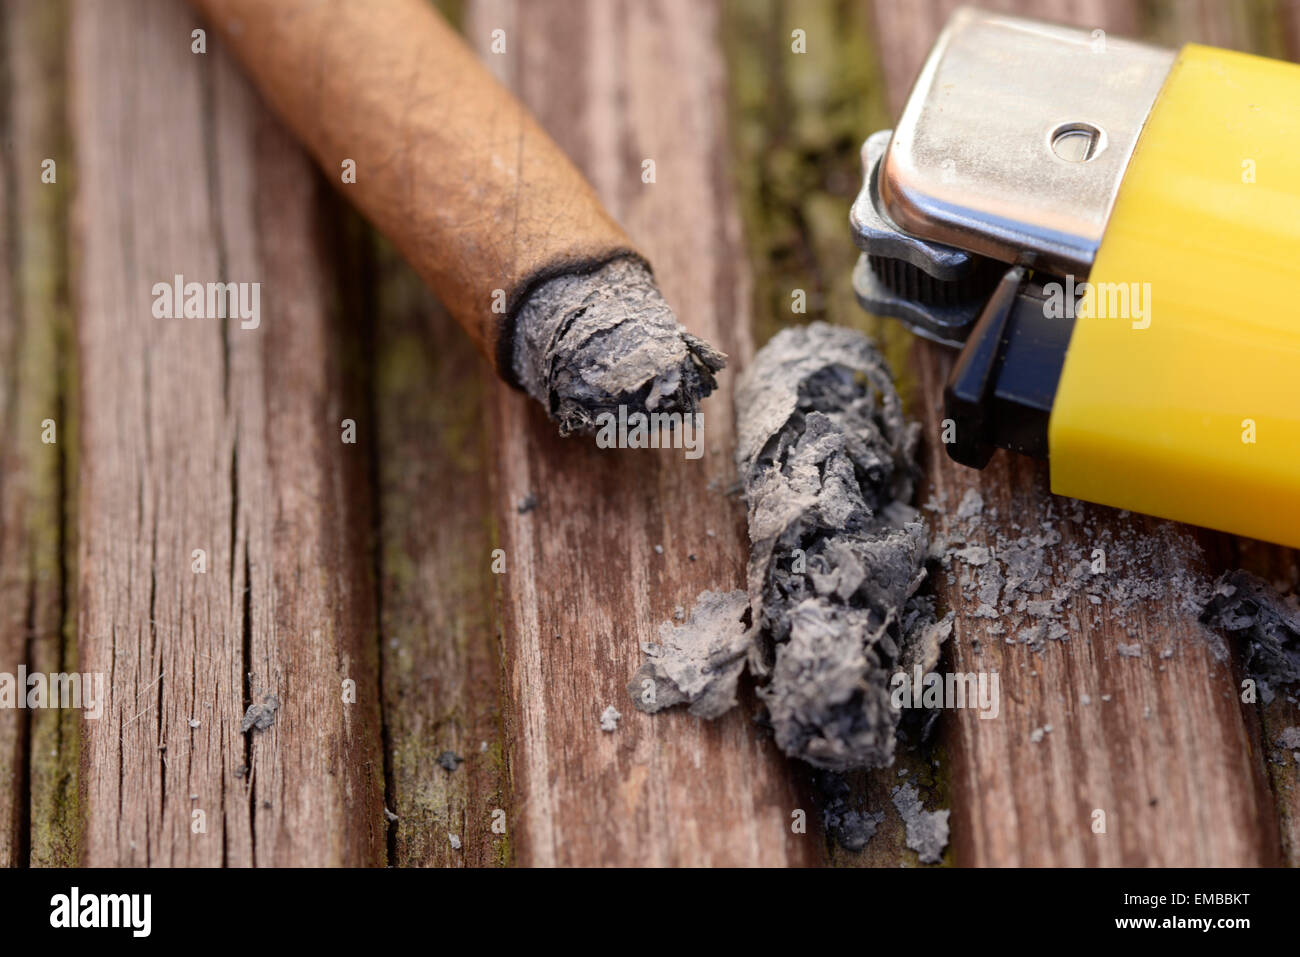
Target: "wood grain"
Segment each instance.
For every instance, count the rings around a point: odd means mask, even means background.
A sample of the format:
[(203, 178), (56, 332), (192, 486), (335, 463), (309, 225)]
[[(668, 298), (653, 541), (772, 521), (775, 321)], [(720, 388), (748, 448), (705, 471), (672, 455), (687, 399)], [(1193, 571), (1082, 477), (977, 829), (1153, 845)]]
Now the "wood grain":
[[(510, 826), (517, 861), (526, 865), (807, 864), (822, 857), (819, 837), (791, 834), (792, 811), (809, 808), (781, 754), (754, 731), (749, 704), (710, 724), (681, 713), (642, 714), (632, 708), (625, 686), (641, 660), (638, 643), (654, 639), (657, 625), (706, 589), (743, 587), (743, 510), (724, 493), (732, 478), (731, 381), (750, 354), (749, 287), (741, 250), (738, 222), (727, 180), (725, 95), (714, 6), (677, 0), (648, 3), (483, 1), (469, 4), (466, 34), (484, 52), (493, 29), (506, 30), (508, 54), (487, 57), (490, 66), (526, 101), (544, 126), (591, 179), (605, 204), (649, 255), (667, 297), (685, 326), (731, 356), (719, 392), (705, 403), (706, 454), (689, 462), (680, 450), (600, 450), (586, 440), (560, 440), (539, 410), (517, 393), (495, 391), (499, 534), (508, 569), (501, 579), (511, 768), (517, 806)], [(624, 715), (617, 732), (601, 732), (598, 716), (611, 704)], [(655, 160), (656, 182), (642, 183), (642, 162)], [(539, 507), (521, 515), (516, 505), (531, 492)]]
[[(331, 287), (332, 259), (318, 239), (335, 233), (308, 161), (260, 106), (209, 34), (207, 53), (191, 53), (191, 30), (201, 25), (180, 2), (147, 0), (108, 5), (83, 0), (74, 4), (70, 58), (73, 126), (78, 152), (76, 306), (83, 417), (79, 519), (80, 637), (83, 669), (107, 673), (111, 700), (102, 720), (86, 723), (81, 774), (84, 820), (83, 860), (90, 865), (380, 864), (384, 858), (376, 621), (369, 563), (371, 511), (367, 489), (365, 404), (343, 360), (347, 349)], [(190, 281), (261, 282), (261, 325), (249, 330), (230, 320), (154, 318), (152, 287), (178, 274)], [(280, 707), (270, 728), (245, 735), (239, 730), (245, 707), (277, 694)], [(344, 418), (356, 419), (360, 443), (341, 442)], [(356, 681), (356, 704), (343, 704), (343, 681)], [(206, 573), (193, 572), (194, 549), (206, 550)], [(206, 832), (194, 831), (196, 809), (206, 816)]]
[[(376, 253), (373, 285), (375, 414), (378, 430), (377, 479), (382, 676), (389, 807), (393, 812), (390, 862), (398, 866), (484, 866), (510, 862), (509, 832), (492, 831), (493, 814), (500, 809), (509, 818), (509, 785), (503, 738), (500, 649), (496, 629), (496, 580), (484, 559), (493, 547), (492, 443), (485, 399), (493, 374), (454, 321), (389, 247), (381, 243)], [(464, 763), (438, 764), (445, 751)]]
[[(13, 674), (24, 661), (30, 599), (23, 511), (24, 488), (18, 483), (22, 465), (10, 442), (0, 448), (0, 672)], [(27, 731), (23, 714), (15, 710), (0, 712), (0, 866), (13, 867), (24, 857), (24, 806), (26, 799), (25, 756)], [(10, 189), (0, 189), (0, 235), (5, 253), (0, 262), (0, 368), (11, 369), (18, 364), (22, 346), (20, 317), (14, 283), (12, 250), (18, 239), (12, 234), (15, 217), (10, 211), (15, 201)], [(12, 143), (13, 82), (10, 38), (14, 30), (12, 8), (0, 12), (4, 44), (4, 83), (0, 137)], [(7, 374), (0, 381), (0, 419), (6, 436), (19, 436), (21, 427), (16, 376)], [(9, 149), (0, 154), (0, 176), (5, 184), (14, 181)]]
[[(496, 74), (518, 91), (648, 256), (685, 325), (731, 354), (719, 393), (705, 404), (707, 454), (693, 462), (678, 451), (601, 451), (582, 439), (560, 440), (535, 404), (501, 386), (409, 269), (334, 197), (209, 35), (206, 55), (189, 51), (197, 20), (179, 0), (49, 3), (15, 0), (0, 8), (4, 86), (0, 90), (0, 465), (0, 671), (81, 669), (110, 675), (109, 709), (98, 723), (69, 712), (0, 712), (0, 864), (184, 865), (815, 864), (828, 860), (803, 769), (785, 760), (754, 724), (754, 699), (711, 725), (682, 713), (640, 714), (624, 689), (657, 625), (706, 589), (744, 586), (744, 510), (731, 495), (731, 382), (753, 352), (751, 274), (737, 213), (734, 140), (722, 34), (767, 16), (678, 0), (471, 0), (465, 33)], [(1025, 623), (1004, 615), (1005, 634), (991, 634), (954, 565), (934, 577), (941, 601), (960, 613), (949, 668), (1001, 674), (1003, 716), (944, 715), (939, 769), (925, 752), (902, 759), (933, 801), (952, 807), (952, 860), (959, 864), (1300, 864), (1300, 766), (1274, 742), (1300, 719), (1294, 699), (1242, 706), (1239, 669), (1174, 599), (1130, 607), (1069, 598), (1070, 640), (1012, 645)], [(804, 273), (821, 317), (847, 322), (839, 239), (857, 158), (840, 131), (899, 105), (954, 0), (776, 4), (761, 33), (784, 58), (791, 24), (809, 30), (810, 55), (782, 61), (769, 167), (748, 197), (775, 207), (772, 244), (752, 246), (765, 282), (762, 329)], [(984, 473), (953, 466), (938, 447), (938, 401), (952, 355), (917, 342), (902, 373), (925, 435), (935, 531), (981, 545), (1050, 523), (1063, 540), (1049, 548), (1050, 587), (1064, 585), (1069, 549), (1107, 548), (1113, 574), (1171, 579), (1243, 566), (1289, 590), (1300, 584), (1296, 552), (1051, 497), (1044, 466), (1001, 454)], [(992, 6), (1176, 44), (1191, 39), (1276, 55), (1300, 56), (1300, 4), (990, 0)], [(153, 318), (151, 287), (179, 273), (189, 281), (261, 281), (262, 325)], [(863, 855), (829, 854), (831, 862), (890, 866), (914, 860), (889, 800), (896, 767), (855, 782), (886, 821)], [(831, 34), (868, 18), (881, 75)], [(75, 343), (71, 342), (64, 204), (75, 183)], [(272, 691), (282, 704), (270, 729), (241, 735), (243, 710)], [(971, 487), (985, 497), (985, 519), (968, 529), (951, 512)], [(618, 732), (601, 732), (598, 715), (611, 703), (624, 715)], [(60, 71), (69, 73), (71, 140), (64, 129)], [(812, 834), (791, 833), (793, 810), (809, 809)], [(39, 162), (58, 159), (59, 183), (41, 184)], [(506, 30), (507, 54), (487, 53), (492, 29)], [(39, 442), (44, 418), (58, 421), (58, 444)], [(340, 442), (341, 419), (355, 419), (359, 443)], [(465, 759), (454, 772), (436, 764), (444, 749)], [(505, 553), (506, 574), (491, 574), (493, 548)], [(192, 572), (194, 548), (206, 550), (207, 572)], [(356, 681), (356, 704), (342, 703), (343, 680)], [(643, 159), (656, 161), (656, 182), (641, 181)], [(1091, 830), (1096, 809), (1107, 812), (1107, 834)]]
[[(63, 4), (19, 0), (0, 9), (4, 149), (0, 169), (0, 247), (5, 250), (0, 269), (0, 428), (5, 440), (0, 449), (0, 672), (13, 675), (21, 663), (31, 672), (60, 672), (76, 665), (70, 632), (64, 544), (68, 518), (64, 498), (77, 430), (67, 394), (66, 197), (73, 170), (64, 133), (62, 76), (65, 12)], [(0, 866), (65, 864), (73, 861), (77, 814), (74, 772), (77, 764), (79, 714), (69, 710), (5, 710), (0, 717)], [(45, 421), (53, 421), (55, 442), (42, 442)], [(42, 162), (55, 160), (50, 182)]]
[[(1108, 601), (1094, 609), (1079, 594), (1068, 600), (1064, 611), (1078, 621), (1065, 641), (1050, 641), (1041, 649), (1010, 641), (1027, 622), (1012, 620), (1005, 636), (989, 633), (990, 621), (972, 616), (979, 602), (962, 590), (959, 566), (951, 583), (940, 576), (936, 586), (943, 601), (959, 613), (949, 666), (957, 672), (999, 671), (1004, 712), (999, 720), (979, 720), (973, 711), (957, 711), (946, 720), (952, 763), (953, 831), (957, 863), (976, 865), (1242, 865), (1278, 863), (1280, 848), (1274, 805), (1263, 766), (1257, 714), (1237, 701), (1238, 677), (1232, 662), (1216, 660), (1210, 638), (1172, 593), (1123, 615)], [(982, 473), (951, 464), (939, 447), (942, 389), (954, 355), (941, 348), (919, 341), (912, 352), (917, 395), (912, 406), (928, 436), (930, 493), (942, 507), (934, 514), (936, 532), (976, 544), (993, 544), (998, 531), (1014, 537), (1050, 522), (1063, 539), (1049, 551), (1049, 589), (1065, 585), (1070, 546), (1135, 556), (1154, 541), (1156, 553), (1132, 568), (1111, 566), (1108, 573), (1172, 582), (1181, 573), (1208, 579), (1255, 545), (1183, 526), (1091, 506), (1078, 508), (1049, 494), (1046, 465), (1000, 453)], [(950, 6), (877, 2), (875, 19), (894, 41), (882, 48), (894, 102), (901, 103), (921, 52), (931, 44)], [(1139, 11), (1124, 4), (1032, 4), (1035, 15), (1130, 33)], [(968, 489), (978, 489), (996, 517), (969, 534), (952, 515)], [(1276, 571), (1295, 567), (1292, 553), (1270, 549), (1267, 564)], [(1096, 809), (1106, 812), (1107, 832), (1095, 834), (1091, 825)], [(1141, 645), (1138, 659), (1119, 655), (1120, 642)], [(1009, 3), (998, 8), (1026, 10), (1031, 4)]]

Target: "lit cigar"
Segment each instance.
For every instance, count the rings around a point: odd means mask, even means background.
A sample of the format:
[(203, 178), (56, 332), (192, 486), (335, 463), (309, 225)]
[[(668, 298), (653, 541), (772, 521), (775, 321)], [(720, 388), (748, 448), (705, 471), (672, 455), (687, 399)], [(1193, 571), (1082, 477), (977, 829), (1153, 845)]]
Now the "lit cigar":
[[(563, 433), (591, 430), (600, 413), (628, 409), (688, 413), (711, 391), (726, 357), (680, 327), (633, 243), (604, 209), (588, 183), (515, 98), (497, 82), (426, 0), (369, 0), (363, 3), (320, 0), (192, 0), (239, 58), (265, 97), (348, 198), (389, 238), (483, 351), (501, 377), (541, 401)], [(355, 182), (344, 180), (354, 162)]]

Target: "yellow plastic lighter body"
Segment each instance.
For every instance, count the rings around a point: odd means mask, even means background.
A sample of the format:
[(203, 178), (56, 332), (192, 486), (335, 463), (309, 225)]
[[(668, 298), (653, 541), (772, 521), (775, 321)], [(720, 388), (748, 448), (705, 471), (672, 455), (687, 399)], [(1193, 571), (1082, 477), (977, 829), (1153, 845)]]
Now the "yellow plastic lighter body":
[(1106, 228), (1073, 331), (1049, 422), (1051, 490), (1060, 494), (1300, 547), (1300, 66), (1190, 44), (1181, 51), (1141, 134)]

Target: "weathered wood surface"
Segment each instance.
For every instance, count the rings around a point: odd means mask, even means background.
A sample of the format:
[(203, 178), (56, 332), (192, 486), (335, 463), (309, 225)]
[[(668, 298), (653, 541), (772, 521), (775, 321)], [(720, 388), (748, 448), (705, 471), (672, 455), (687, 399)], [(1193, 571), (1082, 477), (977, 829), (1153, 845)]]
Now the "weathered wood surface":
[[(754, 329), (760, 344), (785, 325), (817, 319), (865, 329), (882, 344), (897, 370), (904, 370), (912, 337), (897, 323), (868, 317), (856, 303), (850, 276), (859, 251), (846, 239), (848, 209), (860, 186), (859, 148), (865, 132), (886, 127), (892, 121), (884, 91), (870, 7), (860, 2), (791, 3), (780, 0), (738, 0), (724, 5), (735, 156), (733, 166), (744, 217), (745, 239), (755, 277)], [(916, 863), (917, 855), (906, 847), (905, 825), (890, 797), (905, 773), (932, 810), (946, 806), (945, 761), (931, 743), (914, 748), (909, 740), (898, 750), (894, 766), (850, 775), (855, 802), (883, 818), (865, 849), (854, 853), (828, 841), (828, 862), (836, 866), (874, 867)], [(792, 295), (797, 289), (806, 296), (807, 313), (795, 314)], [(808, 52), (799, 55), (791, 49), (795, 31), (801, 31)]]
[[(493, 547), (491, 437), (485, 400), (496, 379), (465, 335), (408, 268), (385, 246), (378, 251), (372, 295), (373, 306), (375, 418), (377, 430), (378, 569), (388, 806), (398, 819), (392, 823), (389, 862), (398, 866), (479, 866), (510, 862), (510, 787), (504, 751), (499, 642), (496, 630), (497, 581), (486, 558)], [(505, 830), (492, 831), (494, 811), (505, 811)], [(447, 751), (464, 762), (447, 767), (437, 762)], [(451, 834), (462, 842), (459, 850), (452, 846)]]
[[(68, 403), (65, 211), (71, 167), (66, 158), (62, 108), (63, 4), (20, 0), (0, 8), (0, 59), (3, 63), (0, 178), (0, 426), (4, 441), (0, 449), (0, 672), (13, 675), (21, 664), (34, 672), (57, 672), (76, 663), (67, 616), (67, 572), (64, 559), (66, 520), (64, 494), (77, 434)], [(75, 770), (78, 750), (78, 715), (72, 711), (0, 709), (0, 865), (59, 864), (73, 861), (76, 820)], [(41, 166), (46, 159), (57, 160), (52, 170)]]
[[(110, 701), (103, 719), (86, 722), (81, 776), (85, 828), (82, 855), (87, 864), (381, 864), (385, 860), (374, 585), (371, 577), (365, 401), (353, 382), (325, 237), (333, 235), (318, 176), (210, 38), (207, 54), (191, 53), (192, 13), (182, 3), (141, 0), (124, 4), (74, 3), (70, 50), (72, 119), (78, 157), (76, 302), (82, 409), (79, 544), (82, 669), (109, 675)], [(179, 273), (189, 281), (261, 282), (261, 325), (249, 330), (232, 321), (153, 318), (151, 289)], [(242, 734), (243, 711), (269, 694), (279, 697), (273, 726)], [(341, 421), (358, 421), (359, 444), (342, 443)], [(206, 550), (206, 573), (193, 572), (194, 549)], [(343, 703), (344, 680), (356, 682), (356, 704)], [(195, 809), (206, 815), (206, 834), (193, 831)]]
[[(750, 354), (748, 281), (735, 206), (727, 185), (726, 100), (715, 8), (683, 0), (633, 4), (485, 1), (468, 6), (466, 35), (485, 52), (493, 29), (506, 30), (508, 53), (486, 57), (593, 182), (606, 205), (645, 249), (682, 324), (729, 354), (729, 370), (704, 410), (707, 453), (691, 462), (679, 451), (600, 450), (587, 442), (562, 440), (530, 400), (499, 387), (495, 390), (500, 541), (508, 566), (501, 579), (511, 768), (516, 798), (512, 841), (519, 864), (807, 864), (822, 857), (820, 838), (790, 833), (792, 811), (810, 806), (774, 745), (755, 734), (749, 706), (708, 724), (681, 713), (642, 714), (632, 709), (625, 686), (642, 659), (638, 643), (655, 639), (657, 625), (705, 590), (743, 587), (743, 511), (724, 492), (732, 480), (731, 384)], [(611, 704), (624, 715), (617, 732), (602, 733), (598, 716)], [(641, 182), (644, 159), (656, 161), (656, 181)], [(522, 514), (516, 506), (529, 493), (538, 497), (538, 508)]]
[[(0, 174), (0, 667), (111, 672), (109, 711), (96, 723), (69, 712), (0, 712), (0, 864), (130, 864), (914, 864), (889, 794), (900, 769), (951, 815), (953, 864), (1300, 864), (1300, 769), (1272, 742), (1300, 713), (1283, 695), (1265, 707), (1239, 704), (1236, 660), (1222, 660), (1176, 595), (1125, 608), (1068, 600), (1079, 627), (1038, 650), (989, 631), (962, 585), (963, 566), (935, 577), (940, 600), (960, 613), (947, 668), (1001, 673), (1003, 715), (945, 714), (938, 749), (903, 750), (897, 767), (854, 777), (860, 796), (887, 819), (862, 854), (827, 848), (813, 812), (809, 835), (791, 833), (791, 811), (813, 808), (806, 771), (785, 761), (753, 725), (754, 701), (712, 725), (676, 712), (647, 717), (632, 709), (625, 687), (657, 625), (703, 590), (743, 584), (743, 513), (730, 487), (731, 385), (754, 346), (785, 322), (821, 318), (864, 326), (882, 337), (926, 435), (935, 531), (979, 545), (1050, 521), (1063, 540), (1046, 550), (1059, 585), (1069, 549), (1107, 548), (1110, 574), (1162, 578), (1242, 566), (1293, 589), (1300, 581), (1295, 552), (1050, 498), (1043, 467), (1002, 455), (982, 474), (951, 466), (938, 447), (938, 396), (952, 356), (858, 312), (847, 282), (854, 255), (844, 223), (863, 135), (890, 122), (952, 4), (849, 0), (726, 3), (478, 0), (467, 5), (464, 32), (595, 183), (609, 207), (647, 251), (682, 321), (732, 355), (720, 393), (706, 403), (706, 456), (688, 462), (679, 451), (605, 451), (555, 436), (538, 408), (498, 384), (411, 272), (336, 199), (210, 38), (206, 55), (189, 52), (196, 19), (179, 0), (50, 3), (16, 0), (3, 6)], [(1293, 58), (1300, 55), (1300, 5), (1020, 0), (992, 5), (1174, 44), (1190, 39)], [(262, 325), (153, 318), (151, 287), (173, 277), (262, 282)], [(240, 734), (243, 709), (272, 690), (282, 705), (270, 730)], [(950, 516), (967, 488), (984, 494), (985, 516), (970, 529)], [(618, 732), (601, 733), (598, 715), (610, 703), (624, 715)], [(809, 314), (789, 316), (793, 287), (809, 292)], [(59, 159), (57, 186), (40, 183), (40, 160)], [(790, 54), (790, 29), (807, 30), (809, 54)], [(492, 29), (506, 30), (507, 54), (486, 53)], [(357, 421), (358, 445), (340, 442), (341, 419)], [(44, 418), (58, 421), (58, 444), (39, 442)], [(504, 550), (506, 574), (491, 574), (492, 548)], [(436, 763), (443, 750), (464, 759), (453, 772)], [(207, 572), (193, 573), (193, 549), (206, 549)], [(642, 183), (642, 160), (656, 160), (656, 182)], [(1107, 812), (1107, 834), (1091, 831), (1096, 809)], [(206, 834), (191, 831), (194, 809), (206, 812)], [(356, 704), (341, 701), (347, 678), (357, 682)], [(75, 193), (72, 236), (62, 210)]]
[[(954, 860), (971, 865), (1057, 864), (1216, 865), (1274, 864), (1281, 860), (1279, 833), (1254, 706), (1239, 703), (1239, 676), (1230, 661), (1217, 660), (1193, 610), (1181, 607), (1173, 585), (1183, 573), (1208, 579), (1224, 567), (1243, 563), (1273, 579), (1296, 582), (1294, 553), (1094, 506), (1077, 509), (1049, 494), (1046, 467), (1001, 452), (987, 470), (975, 472), (952, 464), (933, 440), (940, 435), (940, 397), (954, 355), (941, 348), (919, 341), (913, 351), (914, 409), (928, 435), (930, 493), (945, 507), (933, 514), (936, 532), (974, 544), (993, 545), (996, 533), (1034, 535), (1048, 522), (1063, 538), (1046, 553), (1054, 571), (1048, 589), (1064, 585), (1072, 563), (1066, 557), (1072, 545), (1090, 557), (1095, 547), (1108, 551), (1108, 576), (1135, 575), (1171, 584), (1157, 598), (1123, 611), (1107, 600), (1093, 608), (1080, 593), (1066, 601), (1063, 611), (1078, 621), (1065, 641), (1049, 641), (1042, 650), (1008, 641), (1033, 623), (1021, 617), (1001, 622), (1006, 634), (990, 634), (990, 621), (972, 616), (980, 601), (961, 589), (961, 567), (955, 563), (956, 585), (937, 579), (938, 593), (959, 614), (949, 665), (957, 672), (999, 671), (1004, 711), (999, 720), (979, 720), (974, 711), (959, 711), (946, 718), (951, 760)], [(880, 47), (893, 103), (898, 104), (953, 4), (875, 3), (877, 30), (892, 40)], [(996, 7), (1131, 34), (1142, 12), (1129, 3), (997, 3)], [(1220, 14), (1216, 5), (1175, 5), (1165, 12), (1175, 23), (1160, 39), (1175, 43), (1196, 37), (1227, 46), (1250, 47), (1252, 37), (1233, 28), (1244, 19)], [(978, 489), (998, 518), (969, 533), (953, 515), (967, 489)], [(1139, 644), (1140, 658), (1120, 656), (1119, 643)], [(1093, 833), (1096, 810), (1106, 813), (1106, 834)]]

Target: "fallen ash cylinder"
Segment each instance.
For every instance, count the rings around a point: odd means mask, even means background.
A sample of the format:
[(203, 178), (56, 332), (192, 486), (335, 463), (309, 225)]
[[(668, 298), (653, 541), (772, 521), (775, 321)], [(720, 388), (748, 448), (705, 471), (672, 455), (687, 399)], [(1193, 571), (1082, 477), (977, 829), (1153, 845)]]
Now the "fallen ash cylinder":
[(647, 657), (627, 687), (636, 707), (649, 713), (684, 703), (698, 717), (714, 718), (735, 706), (738, 681), (746, 666), (756, 678), (778, 745), (788, 754), (823, 769), (838, 771), (891, 764), (901, 712), (891, 701), (895, 674), (932, 671), (954, 616), (935, 621), (932, 601), (916, 593), (924, 578), (929, 533), (912, 505), (918, 427), (905, 422), (887, 364), (866, 336), (852, 330), (817, 323), (780, 332), (758, 355), (739, 381), (736, 401), (738, 433), (737, 463), (747, 502), (751, 548), (747, 591), (703, 592), (691, 612), (659, 626), (659, 641), (642, 645)]
[(939, 645), (951, 630), (951, 616), (936, 624), (931, 602), (916, 593), (925, 576), (928, 532), (912, 502), (919, 426), (905, 422), (889, 368), (869, 339), (858, 331), (818, 323), (782, 331), (761, 350), (738, 382), (736, 459), (747, 502), (751, 553), (748, 568), (749, 598), (755, 629), (748, 659), (781, 749), (817, 767), (836, 771), (891, 763), (900, 713), (891, 704), (891, 677), (918, 664), (927, 672), (937, 663)]

